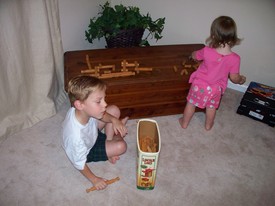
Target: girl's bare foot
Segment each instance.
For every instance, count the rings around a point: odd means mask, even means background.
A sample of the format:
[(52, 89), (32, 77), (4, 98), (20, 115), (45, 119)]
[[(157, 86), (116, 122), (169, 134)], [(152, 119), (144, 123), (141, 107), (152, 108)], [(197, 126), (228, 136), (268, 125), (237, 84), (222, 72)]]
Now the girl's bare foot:
[(110, 163), (115, 164), (117, 161), (118, 160), (121, 158), (118, 156), (112, 156), (114, 157), (110, 157), (109, 160)]
[(180, 125), (182, 128), (183, 118), (183, 117), (182, 117), (178, 119)]
[(179, 121), (178, 119), (180, 126), (184, 129), (188, 128), (186, 127), (188, 126), (184, 126), (183, 123), (183, 117), (181, 117), (180, 119), (179, 117)]
[(206, 108), (206, 117), (205, 124), (205, 128), (207, 131), (211, 130), (212, 126), (213, 128), (215, 118), (216, 110), (215, 108)]
[(207, 131), (211, 130), (214, 124), (214, 122), (209, 123), (205, 124), (205, 128)]

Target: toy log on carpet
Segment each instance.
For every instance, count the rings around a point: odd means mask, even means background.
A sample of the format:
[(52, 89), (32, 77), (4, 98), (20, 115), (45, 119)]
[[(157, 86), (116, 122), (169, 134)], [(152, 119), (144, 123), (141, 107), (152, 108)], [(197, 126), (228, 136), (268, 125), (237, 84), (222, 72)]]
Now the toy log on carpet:
[[(117, 176), (116, 178), (105, 181), (108, 185), (120, 180), (119, 176), (118, 178)], [(94, 186), (88, 189), (86, 189), (87, 194), (88, 193), (92, 191), (95, 191), (96, 189), (96, 187)]]

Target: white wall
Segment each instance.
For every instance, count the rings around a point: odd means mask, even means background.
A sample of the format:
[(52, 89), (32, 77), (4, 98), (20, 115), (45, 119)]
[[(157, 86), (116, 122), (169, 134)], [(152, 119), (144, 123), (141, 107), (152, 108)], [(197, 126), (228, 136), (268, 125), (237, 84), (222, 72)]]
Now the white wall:
[[(241, 65), (241, 71), (247, 78), (246, 86), (251, 81), (257, 81), (275, 87), (275, 68), (273, 60), (275, 52), (275, 0), (196, 0), (138, 0), (110, 0), (113, 5), (121, 3), (128, 5), (138, 6), (143, 14), (150, 12), (153, 19), (160, 17), (166, 17), (166, 21), (165, 28), (163, 32), (163, 38), (157, 42), (150, 41), (151, 45), (176, 44), (199, 43), (205, 43), (205, 39), (208, 37), (211, 23), (217, 16), (224, 15), (232, 16), (237, 24), (239, 37), (244, 39), (241, 45), (235, 47), (234, 51), (240, 55), (242, 60)], [(103, 48), (105, 47), (105, 40), (100, 40), (92, 45), (85, 41), (84, 31), (88, 28), (89, 19), (97, 14), (99, 8), (98, 4), (104, 4), (105, 0), (59, 0), (62, 36), (64, 51)]]
[(62, 40), (64, 52), (74, 50), (79, 50), (95, 48), (100, 48), (104, 47), (104, 42), (102, 43), (95, 41), (95, 44), (91, 45), (88, 41), (85, 40), (85, 32), (88, 28), (90, 18), (94, 17), (98, 13), (100, 4), (104, 4), (105, 0), (59, 0), (60, 21)]

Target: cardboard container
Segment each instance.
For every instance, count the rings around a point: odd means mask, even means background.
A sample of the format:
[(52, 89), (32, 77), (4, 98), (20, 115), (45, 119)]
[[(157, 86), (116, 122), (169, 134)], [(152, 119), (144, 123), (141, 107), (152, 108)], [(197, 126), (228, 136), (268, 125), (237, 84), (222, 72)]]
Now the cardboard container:
[(137, 184), (137, 188), (143, 190), (150, 190), (154, 189), (156, 180), (157, 169), (159, 154), (161, 147), (161, 140), (158, 125), (155, 120), (147, 119), (142, 119), (138, 121), (137, 130)]
[(237, 110), (238, 115), (239, 114), (244, 115), (267, 124), (273, 127), (275, 126), (275, 88), (270, 86), (255, 82), (250, 82), (249, 86), (242, 99), (240, 105)]

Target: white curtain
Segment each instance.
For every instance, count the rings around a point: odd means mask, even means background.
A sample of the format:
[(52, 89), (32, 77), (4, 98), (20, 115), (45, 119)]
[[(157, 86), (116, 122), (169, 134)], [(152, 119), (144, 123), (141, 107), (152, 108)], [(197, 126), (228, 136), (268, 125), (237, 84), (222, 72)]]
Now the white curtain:
[(66, 95), (63, 88), (63, 52), (61, 39), (59, 19), (58, 0), (0, 0), (0, 110), (0, 143), (4, 141), (8, 136), (25, 128), (27, 128), (44, 119), (54, 115), (66, 99)]

